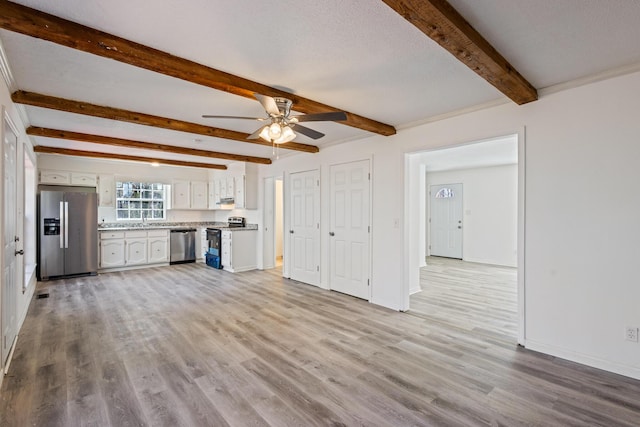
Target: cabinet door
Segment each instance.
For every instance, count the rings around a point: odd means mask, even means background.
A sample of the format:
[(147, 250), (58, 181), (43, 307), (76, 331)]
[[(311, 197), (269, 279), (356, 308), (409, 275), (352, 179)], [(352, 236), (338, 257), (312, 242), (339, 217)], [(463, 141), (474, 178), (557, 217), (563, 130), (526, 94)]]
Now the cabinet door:
[(148, 247), (149, 251), (148, 256), (148, 262), (152, 263), (169, 262), (168, 251), (168, 237), (155, 237), (148, 239)]
[(125, 243), (124, 239), (109, 239), (100, 241), (100, 267), (104, 269), (106, 268), (119, 267), (125, 265)]
[(147, 239), (132, 239), (126, 241), (126, 264), (130, 265), (147, 264)]
[(207, 232), (206, 228), (202, 228), (200, 232), (200, 245), (199, 247), (200, 249), (198, 253), (196, 253), (196, 258), (199, 259), (203, 259), (208, 250), (208, 247)]
[(226, 180), (226, 192), (227, 196), (225, 197), (235, 197), (235, 185), (234, 178), (232, 177), (227, 177)]
[(245, 208), (245, 179), (244, 175), (239, 177), (235, 178), (235, 208)]
[(232, 246), (231, 232), (223, 232), (221, 240), (221, 262), (225, 270), (233, 270), (232, 263), (232, 258), (231, 254)]
[(95, 174), (85, 173), (71, 172), (71, 178), (70, 176), (71, 185), (75, 185), (95, 187), (97, 184), (97, 177)]
[(115, 203), (115, 179), (113, 175), (100, 175), (98, 180), (99, 196), (99, 205), (106, 207), (113, 207)]
[(40, 184), (58, 184), (62, 185), (67, 184), (71, 184), (70, 176), (70, 172), (60, 171), (42, 170), (40, 173)]
[(215, 204), (220, 201), (219, 200), (219, 189), (220, 188), (216, 189), (217, 185), (217, 181), (213, 180), (208, 182), (208, 208), (211, 209), (216, 209), (218, 206)]
[(208, 209), (208, 191), (207, 182), (195, 181), (191, 181), (191, 209)]
[(190, 209), (190, 181), (174, 181), (172, 191), (173, 198), (173, 202), (172, 209)]

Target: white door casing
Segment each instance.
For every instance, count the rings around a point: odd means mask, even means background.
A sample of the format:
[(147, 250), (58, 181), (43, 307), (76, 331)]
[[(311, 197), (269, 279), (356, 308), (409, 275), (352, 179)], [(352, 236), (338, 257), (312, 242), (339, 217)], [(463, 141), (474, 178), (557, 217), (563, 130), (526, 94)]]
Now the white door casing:
[(368, 300), (370, 299), (369, 283), (370, 257), (370, 186), (369, 159), (345, 164), (332, 165), (330, 175), (330, 229), (329, 233), (330, 255), (330, 289)]
[(17, 298), (16, 265), (18, 261), (16, 225), (17, 183), (16, 179), (17, 169), (17, 132), (5, 116), (3, 119), (3, 173), (4, 177), (3, 198), (3, 214), (2, 229), (4, 257), (2, 265), (1, 310), (2, 344), (2, 359), (0, 365), (4, 366), (9, 354), (17, 332), (17, 317), (16, 310)]
[(320, 178), (319, 169), (305, 172), (294, 173), (290, 175), (291, 190), (290, 195), (291, 205), (290, 232), (290, 279), (317, 286), (320, 285), (320, 186)]
[(264, 187), (264, 211), (263, 244), (263, 269), (275, 268), (275, 181), (273, 177), (269, 177), (264, 179), (263, 183)]
[(463, 228), (463, 184), (442, 184), (430, 186), (430, 255), (459, 259), (463, 258), (462, 242)]

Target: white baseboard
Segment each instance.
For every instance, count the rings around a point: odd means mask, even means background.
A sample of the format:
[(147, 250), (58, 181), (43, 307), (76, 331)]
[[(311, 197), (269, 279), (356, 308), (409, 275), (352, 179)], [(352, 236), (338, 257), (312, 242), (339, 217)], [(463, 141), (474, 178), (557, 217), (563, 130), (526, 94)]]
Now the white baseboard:
[(595, 368), (603, 370), (640, 380), (640, 367), (627, 365), (622, 364), (563, 348), (542, 343), (527, 339), (525, 344), (525, 348), (578, 363)]
[(419, 287), (411, 288), (409, 292), (411, 296), (412, 295), (422, 291), (422, 289), (418, 286)]

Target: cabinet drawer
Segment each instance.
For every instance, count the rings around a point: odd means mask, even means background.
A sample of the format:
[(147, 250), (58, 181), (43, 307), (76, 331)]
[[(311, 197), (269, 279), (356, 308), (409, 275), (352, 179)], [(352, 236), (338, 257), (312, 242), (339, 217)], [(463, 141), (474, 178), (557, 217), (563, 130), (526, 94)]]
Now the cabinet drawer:
[(125, 237), (125, 233), (122, 231), (115, 232), (107, 231), (102, 231), (104, 232), (100, 232), (100, 238), (101, 240), (114, 239), (122, 239)]
[(128, 238), (146, 238), (147, 236), (147, 230), (139, 231), (135, 230), (137, 231), (126, 231), (125, 233), (125, 237)]
[(164, 229), (161, 229), (157, 230), (148, 230), (148, 237), (168, 237), (168, 230)]

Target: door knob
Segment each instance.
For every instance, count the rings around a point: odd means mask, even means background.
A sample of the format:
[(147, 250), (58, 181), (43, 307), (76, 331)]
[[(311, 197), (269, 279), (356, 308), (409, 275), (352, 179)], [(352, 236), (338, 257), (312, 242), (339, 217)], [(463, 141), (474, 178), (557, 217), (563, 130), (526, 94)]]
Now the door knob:
[(21, 250), (17, 251), (19, 250), (15, 251), (15, 256), (20, 255), (24, 255), (24, 251), (22, 248)]
[(294, 230), (290, 230), (290, 234), (294, 234)]
[(19, 236), (15, 236), (14, 238), (14, 242), (16, 242), (20, 241), (20, 240)]
[(329, 232), (330, 237), (331, 236), (335, 236), (335, 233), (333, 232)]
[(457, 228), (460, 229), (463, 227), (459, 225)]

